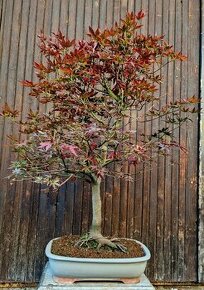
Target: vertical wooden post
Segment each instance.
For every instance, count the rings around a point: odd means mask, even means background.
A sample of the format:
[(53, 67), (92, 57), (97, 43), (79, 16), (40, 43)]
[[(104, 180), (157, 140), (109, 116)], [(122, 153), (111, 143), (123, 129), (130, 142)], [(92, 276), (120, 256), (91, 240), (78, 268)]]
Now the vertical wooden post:
[(199, 155), (199, 161), (200, 159), (199, 166), (199, 234), (198, 239), (199, 243), (198, 248), (198, 278), (199, 282), (204, 282), (204, 116), (203, 112), (204, 108), (204, 0), (201, 0), (201, 52), (200, 50), (201, 56), (201, 64), (200, 62), (201, 67), (200, 76), (201, 79), (200, 84), (200, 93), (201, 105), (200, 105), (202, 112), (200, 115), (200, 134)]

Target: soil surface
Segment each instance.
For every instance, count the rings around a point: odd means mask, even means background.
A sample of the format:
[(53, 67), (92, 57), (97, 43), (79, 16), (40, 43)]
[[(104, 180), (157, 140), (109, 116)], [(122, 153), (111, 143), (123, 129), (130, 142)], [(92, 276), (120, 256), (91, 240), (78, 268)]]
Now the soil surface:
[(144, 256), (144, 252), (141, 246), (134, 241), (133, 240), (119, 239), (117, 241), (128, 249), (125, 253), (118, 250), (112, 249), (111, 250), (108, 246), (102, 247), (98, 250), (95, 248), (91, 248), (75, 246), (78, 240), (79, 242), (80, 236), (73, 236), (69, 235), (71, 236), (64, 236), (58, 239), (53, 241), (51, 251), (53, 254), (72, 257), (91, 258), (131, 258), (140, 257)]

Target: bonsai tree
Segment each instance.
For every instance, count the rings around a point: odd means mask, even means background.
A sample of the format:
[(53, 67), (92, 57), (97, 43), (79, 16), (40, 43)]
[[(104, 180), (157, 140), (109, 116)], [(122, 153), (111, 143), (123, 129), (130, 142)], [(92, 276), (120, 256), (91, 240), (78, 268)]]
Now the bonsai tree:
[[(162, 107), (159, 104), (161, 97), (155, 94), (162, 80), (160, 69), (164, 65), (171, 61), (183, 61), (187, 58), (180, 52), (175, 52), (171, 46), (165, 41), (163, 36), (144, 35), (140, 33), (141, 26), (140, 21), (144, 16), (143, 10), (136, 14), (128, 13), (125, 18), (111, 28), (102, 30), (89, 28), (89, 40), (71, 40), (65, 37), (60, 31), (47, 38), (42, 32), (39, 36), (39, 45), (44, 62), (34, 62), (38, 82), (27, 80), (22, 81), (23, 86), (30, 88), (30, 95), (49, 108), (46, 113), (42, 114), (30, 110), (25, 120), (20, 120), (19, 112), (11, 108), (6, 103), (0, 115), (12, 118), (19, 126), (19, 133), (23, 134), (24, 138), (23, 143), (17, 138), (12, 137), (14, 151), (17, 153), (17, 158), (11, 165), (12, 173), (11, 180), (30, 180), (57, 189), (68, 181), (72, 182), (81, 177), (91, 184), (92, 194), (92, 222), (86, 240), (95, 240), (98, 244), (98, 248), (105, 245), (125, 251), (124, 247), (115, 241), (103, 237), (101, 229), (101, 181), (108, 175), (124, 178), (130, 178), (127, 173), (123, 173), (119, 166), (127, 162), (133, 166), (140, 162), (153, 162), (154, 156), (171, 154), (171, 149), (175, 147), (179, 150), (184, 150), (175, 139), (174, 128), (179, 127), (189, 119), (188, 113), (196, 112), (193, 104), (197, 102), (195, 97), (179, 100), (169, 103)], [(137, 122), (147, 122), (159, 117), (162, 129), (157, 130), (150, 135), (139, 134), (129, 129), (131, 120), (130, 110), (141, 111), (143, 107), (147, 107), (144, 115), (138, 114)], [(118, 163), (117, 170), (110, 163)], [(85, 243), (83, 239), (79, 241), (79, 245)]]

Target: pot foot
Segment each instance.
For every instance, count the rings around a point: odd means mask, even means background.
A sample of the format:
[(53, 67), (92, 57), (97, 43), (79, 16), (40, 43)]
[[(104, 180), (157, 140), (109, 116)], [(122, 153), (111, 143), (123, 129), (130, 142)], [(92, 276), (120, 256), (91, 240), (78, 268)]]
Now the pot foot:
[(136, 284), (140, 282), (140, 278), (139, 277), (133, 278), (69, 278), (53, 276), (53, 279), (56, 283), (61, 284), (72, 284), (84, 282), (91, 282), (89, 283), (96, 282), (114, 282), (126, 284)]
[(125, 284), (135, 284), (140, 283), (140, 278), (138, 277), (134, 278), (123, 278), (119, 280), (121, 281)]
[(67, 278), (61, 277), (53, 276), (53, 279), (56, 283), (61, 284), (73, 284), (78, 281), (76, 278)]

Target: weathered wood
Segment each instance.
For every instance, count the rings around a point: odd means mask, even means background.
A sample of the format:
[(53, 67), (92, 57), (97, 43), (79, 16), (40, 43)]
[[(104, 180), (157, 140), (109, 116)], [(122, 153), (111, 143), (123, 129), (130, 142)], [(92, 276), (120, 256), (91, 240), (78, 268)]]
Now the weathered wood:
[(77, 1), (72, 1), (70, 0), (69, 3), (69, 12), (68, 29), (68, 35), (70, 39), (71, 39), (75, 38), (76, 34), (76, 23), (77, 7)]
[[(14, 99), (12, 96), (12, 91), (13, 87), (15, 88), (14, 80), (15, 76), (15, 66), (16, 56), (12, 58), (12, 63), (10, 60), (12, 49), (10, 42), (11, 38), (16, 34), (14, 32), (12, 35), (12, 22), (15, 18), (14, 13), (14, 2), (10, 1), (5, 3), (5, 13), (8, 15), (5, 17), (4, 26), (3, 37), (2, 41), (7, 45), (7, 47), (3, 47), (2, 52), (1, 73), (0, 77), (1, 83), (1, 95), (4, 101), (7, 101), (13, 105)], [(3, 273), (8, 275), (8, 272), (10, 256), (9, 253), (5, 258), (4, 264), (2, 263), (5, 251), (9, 251), (10, 246), (12, 242), (12, 222), (8, 224), (7, 215), (8, 213), (10, 217), (10, 221), (12, 221), (12, 212), (13, 207), (14, 191), (14, 186), (10, 187), (6, 179), (3, 179), (1, 190), (2, 191), (1, 204), (5, 210), (2, 213), (0, 237), (3, 246), (0, 250), (0, 264), (3, 268)], [(6, 176), (7, 172), (6, 166), (10, 160), (10, 152), (8, 144), (9, 144), (7, 139), (7, 144), (2, 143), (1, 168), (1, 178)], [(11, 134), (12, 130), (11, 124), (7, 124), (2, 127), (4, 141), (7, 135), (7, 134)], [(13, 77), (8, 85), (9, 76)], [(11, 62), (14, 66), (11, 73)], [(6, 232), (4, 232), (4, 228), (8, 228)], [(18, 30), (18, 28), (14, 31)]]
[[(173, 162), (172, 171), (172, 225), (171, 240), (172, 244), (171, 261), (171, 274), (174, 280), (178, 280), (177, 274), (180, 266), (178, 263), (178, 223), (179, 199), (178, 201), (179, 195), (179, 177), (180, 179), (179, 172), (179, 161), (180, 153), (178, 150), (174, 150), (172, 157), (172, 164)], [(174, 32), (174, 46), (179, 52), (181, 49), (181, 34), (180, 27), (181, 29), (180, 14), (180, 1), (176, 0), (174, 6), (173, 15), (174, 13), (174, 23), (175, 27)], [(174, 62), (173, 79), (173, 100), (177, 99), (180, 93), (180, 66), (181, 66), (180, 62)], [(174, 134), (177, 139), (179, 139), (179, 130), (176, 125), (173, 125)], [(173, 6), (173, 3), (170, 4)]]
[[(178, 281), (184, 279), (183, 272), (182, 268), (184, 268), (186, 263), (185, 258), (185, 218), (186, 206), (185, 202), (186, 198), (185, 196), (186, 186), (187, 160), (187, 155), (182, 151), (180, 152), (179, 169), (179, 177), (180, 181), (179, 190), (178, 205), (179, 203), (178, 214), (179, 223), (178, 226), (178, 257), (177, 262), (179, 265), (177, 272), (178, 277)], [(180, 79), (180, 83), (181, 97), (187, 95), (187, 78), (183, 76), (187, 75), (187, 68), (188, 70), (187, 62), (183, 62), (180, 67), (179, 75), (178, 79)], [(187, 55), (187, 43), (188, 39), (187, 35), (188, 31), (186, 26), (181, 25), (180, 29), (181, 39), (180, 37), (181, 49), (183, 54)], [(187, 133), (188, 127), (187, 125), (180, 128), (180, 140), (181, 144), (185, 149), (187, 146)], [(188, 16), (188, 9), (187, 2), (182, 2), (179, 6), (181, 13), (181, 24)]]
[[(151, 187), (151, 192), (152, 198), (151, 207), (155, 207), (155, 212), (151, 217), (153, 221), (151, 226), (152, 230), (151, 231), (154, 236), (153, 231), (155, 231), (155, 241), (152, 241), (152, 248), (155, 252), (158, 248), (162, 249), (157, 254), (154, 259), (153, 264), (156, 269), (157, 267), (156, 276), (156, 281), (161, 279), (160, 273), (164, 272), (164, 242), (163, 238), (164, 220), (164, 203), (165, 197), (164, 193), (165, 179), (165, 159), (159, 156), (158, 161), (158, 165), (154, 163), (152, 165), (152, 171), (151, 180), (152, 178)], [(155, 33), (156, 35), (165, 33), (163, 28), (163, 24), (166, 20), (165, 13), (163, 15), (163, 9), (162, 2), (156, 2), (155, 11)], [(166, 104), (166, 84), (167, 80), (166, 67), (164, 66), (160, 73), (166, 80), (165, 84), (161, 83), (160, 88), (159, 95), (162, 96), (160, 102), (160, 107)], [(162, 123), (158, 123), (158, 120), (154, 120), (152, 126), (153, 130), (162, 128)], [(156, 221), (156, 226), (155, 223), (155, 219)]]
[(77, 2), (77, 10), (76, 21), (75, 19), (76, 23), (76, 38), (80, 39), (84, 38), (84, 32), (85, 34), (84, 28), (85, 30), (84, 24), (84, 20), (85, 16), (84, 18), (85, 6), (85, 0), (81, 0)]
[[(198, 164), (198, 119), (195, 115), (193, 119), (194, 123), (194, 126), (189, 126), (187, 130), (187, 147), (190, 151), (188, 157), (187, 169), (186, 178), (186, 209), (185, 232), (185, 255), (186, 259), (185, 264), (189, 266), (187, 272), (189, 276), (190, 274), (192, 280), (197, 279), (197, 273), (191, 273), (191, 268), (197, 267), (198, 263), (197, 250), (193, 246), (193, 240), (194, 244), (198, 244), (197, 236), (198, 226), (198, 219), (197, 215), (193, 214), (197, 209), (197, 194)], [(188, 82), (192, 82), (190, 86), (188, 84), (188, 95), (199, 95), (199, 78), (197, 77), (199, 74), (199, 55), (194, 48), (196, 44), (199, 48), (200, 40), (199, 34), (195, 32), (199, 30), (199, 24), (196, 20), (200, 12), (200, 1), (195, 2), (191, 1), (189, 3), (189, 13), (188, 20), (189, 34), (192, 37), (188, 37), (188, 47), (187, 51), (188, 59)], [(196, 257), (193, 259), (190, 257), (192, 256)]]
[[(5, 18), (6, 12), (5, 14), (6, 5), (5, 1), (1, 1), (0, 8), (0, 63), (2, 67), (3, 57), (3, 48), (4, 30), (4, 26)], [(0, 159), (2, 155), (3, 154), (1, 154), (3, 146), (3, 136), (4, 120), (0, 120)], [(3, 96), (4, 92), (2, 87), (3, 83), (1, 83), (0, 88), (0, 98), (3, 99), (1, 98), (5, 99), (5, 96)], [(0, 79), (2, 82), (2, 75), (0, 75)], [(3, 217), (0, 217), (0, 225), (1, 223), (1, 218)], [(1, 196), (0, 198), (0, 203), (1, 201)], [(1, 74), (1, 70), (0, 72)]]
[[(87, 38), (86, 33), (89, 25), (96, 27), (110, 26), (124, 16), (127, 11), (137, 11), (143, 8), (147, 14), (140, 32), (147, 34), (164, 34), (169, 42), (188, 56), (188, 62), (173, 64), (163, 67), (161, 73), (166, 81), (161, 84), (159, 93), (162, 97), (160, 106), (178, 97), (185, 98), (194, 94), (199, 95), (199, 21), (200, 1), (195, 0), (51, 0), (1, 0), (0, 6), (0, 95), (2, 104), (6, 101), (22, 112), (23, 119), (30, 108), (44, 112), (44, 107), (38, 105), (35, 99), (28, 96), (29, 89), (23, 88), (18, 81), (24, 79), (36, 79), (32, 65), (34, 59), (40, 58), (36, 35), (42, 29), (47, 35), (59, 28), (71, 38)], [(134, 237), (145, 242), (152, 252), (152, 258), (148, 265), (147, 273), (150, 280), (165, 281), (197, 281), (197, 199), (198, 139), (197, 116), (194, 117), (194, 127), (186, 127), (176, 132), (183, 146), (188, 146), (189, 154), (174, 152), (173, 157), (159, 158), (157, 165), (153, 164), (144, 170), (142, 165), (132, 166), (124, 165), (124, 171), (130, 171), (135, 177), (132, 183), (108, 177), (102, 184), (102, 199), (104, 207), (103, 229), (106, 235)], [(0, 280), (27, 281), (38, 281), (45, 261), (44, 247), (49, 239), (66, 234), (87, 232), (91, 219), (91, 197), (90, 186), (84, 182), (69, 183), (60, 190), (57, 196), (29, 183), (25, 183), (9, 185), (4, 178), (0, 184)], [(10, 124), (0, 120), (1, 149), (0, 147), (1, 176), (6, 176), (8, 165), (12, 157), (6, 136), (16, 130)], [(136, 123), (137, 114), (131, 110), (131, 128), (139, 133), (152, 131), (163, 127), (156, 120), (147, 125)], [(204, 233), (200, 230), (200, 279), (204, 281), (203, 266), (203, 247), (201, 243)], [(201, 188), (200, 197), (201, 227), (203, 222), (203, 201)], [(200, 181), (203, 177), (201, 166)]]
[[(199, 171), (199, 198), (198, 202), (199, 210), (199, 236), (198, 234), (199, 241), (199, 245), (198, 249), (199, 253), (198, 270), (198, 276), (199, 282), (204, 282), (204, 242), (203, 244), (204, 238), (204, 185), (204, 115), (202, 114), (201, 113), (200, 122), (200, 136), (199, 151), (200, 149), (199, 158), (199, 162), (200, 166)], [(200, 94), (201, 102), (201, 107), (202, 111), (204, 109), (204, 105), (203, 101), (204, 97), (204, 81), (203, 83), (204, 77), (204, 30), (204, 1), (202, 0), (201, 3), (201, 25), (202, 23), (201, 30), (201, 73), (200, 77), (201, 87), (201, 96)]]
[(81, 233), (83, 234), (87, 232), (88, 231), (91, 220), (91, 191), (90, 184), (84, 182), (83, 187), (83, 194), (82, 203), (83, 201), (82, 208), (82, 216)]
[(59, 27), (63, 34), (65, 34), (67, 36), (68, 23), (69, 19), (69, 0), (63, 0), (61, 1), (60, 18), (60, 22)]
[[(158, 254), (153, 257), (151, 267), (155, 267), (157, 269), (155, 277), (155, 280), (159, 280), (162, 279), (162, 275), (160, 274), (164, 272), (164, 249), (163, 238), (164, 216), (164, 194), (165, 174), (164, 176), (165, 168), (165, 161), (163, 157), (159, 157), (156, 163), (152, 162), (151, 170), (150, 189), (151, 187), (150, 196), (150, 209), (155, 207), (155, 211), (151, 211), (150, 220), (150, 236), (155, 236), (155, 239), (149, 239), (150, 249), (154, 252)], [(154, 10), (154, 21), (151, 25), (151, 21), (149, 24), (149, 33), (151, 34), (160, 35), (164, 34), (162, 25), (164, 20), (163, 18), (163, 12), (162, 1), (160, 0), (149, 6), (149, 17), (151, 20), (150, 11)], [(166, 95), (166, 89), (165, 84), (160, 85), (158, 93), (159, 96), (162, 96), (160, 102), (159, 106), (162, 107), (166, 102), (165, 93)], [(158, 121), (160, 120), (153, 120), (151, 126), (153, 132), (159, 129), (162, 129), (163, 124)], [(164, 66), (161, 71), (159, 75), (166, 77), (165, 72), (166, 67)], [(161, 249), (161, 251), (157, 252), (157, 248)]]
[[(85, 6), (84, 21), (84, 27), (87, 28), (85, 27), (89, 28), (87, 27), (92, 26), (92, 1), (90, 1), (86, 0), (85, 2)], [(86, 30), (85, 35), (85, 39), (89, 38), (88, 37), (86, 34), (87, 32)]]
[[(165, 196), (166, 202), (166, 211), (168, 210), (169, 216), (165, 215), (165, 222), (168, 227), (169, 233), (168, 231), (168, 236), (170, 244), (170, 252), (164, 254), (168, 256), (165, 261), (169, 259), (168, 267), (167, 270), (168, 276), (173, 276), (173, 272), (172, 268), (176, 265), (173, 259), (175, 259), (176, 246), (176, 231), (177, 221), (176, 223), (177, 218), (176, 216), (178, 204), (177, 202), (178, 190), (178, 180), (177, 174), (178, 170), (177, 153), (175, 152), (173, 156), (168, 159), (167, 160), (168, 171), (169, 169), (168, 175), (171, 179), (166, 179), (166, 185), (168, 189)], [(168, 36), (168, 40), (171, 44), (175, 45), (175, 33), (176, 17), (175, 19), (176, 13), (176, 1), (169, 1), (169, 17)], [(179, 92), (175, 92), (174, 85), (175, 63), (170, 63), (168, 67), (168, 75), (167, 102), (173, 101), (175, 96)], [(175, 177), (175, 182), (174, 180)]]
[(100, 13), (99, 13), (100, 15), (99, 20), (98, 24), (99, 22), (99, 28), (104, 27), (106, 26), (106, 22), (107, 10), (107, 0), (103, 0), (105, 1), (99, 1), (99, 9)]
[(72, 234), (73, 217), (74, 203), (75, 185), (74, 183), (69, 183), (67, 186), (65, 198), (65, 202), (64, 207), (65, 205), (64, 220), (64, 233), (68, 234)]

